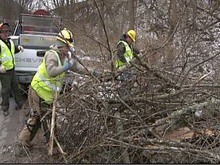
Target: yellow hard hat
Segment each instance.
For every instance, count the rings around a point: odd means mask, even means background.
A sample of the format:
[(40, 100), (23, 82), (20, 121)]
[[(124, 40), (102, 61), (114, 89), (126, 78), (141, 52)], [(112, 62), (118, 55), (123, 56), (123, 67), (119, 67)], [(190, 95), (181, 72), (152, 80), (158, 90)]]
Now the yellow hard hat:
[(65, 28), (61, 31), (60, 31), (57, 37), (57, 40), (62, 42), (63, 43), (64, 43), (70, 47), (71, 47), (75, 46), (73, 44), (73, 36), (72, 32), (68, 30)]
[(136, 32), (133, 30), (129, 30), (127, 33), (127, 34), (134, 42), (136, 39)]

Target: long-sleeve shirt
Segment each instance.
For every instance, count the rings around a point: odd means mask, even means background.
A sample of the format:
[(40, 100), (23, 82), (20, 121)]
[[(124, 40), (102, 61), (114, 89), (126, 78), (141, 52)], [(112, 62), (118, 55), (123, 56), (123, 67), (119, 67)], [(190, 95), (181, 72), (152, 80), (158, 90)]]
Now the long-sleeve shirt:
[[(63, 66), (59, 66), (58, 64), (58, 60), (56, 54), (55, 56), (53, 52), (50, 52), (46, 54), (45, 59), (46, 66), (49, 76), (54, 77), (55, 77), (61, 74), (65, 71)], [(80, 64), (75, 60), (74, 62), (73, 60), (73, 66), (69, 69), (72, 71), (76, 72), (80, 74), (88, 74), (87, 70)], [(64, 58), (60, 58), (62, 63), (64, 63)]]

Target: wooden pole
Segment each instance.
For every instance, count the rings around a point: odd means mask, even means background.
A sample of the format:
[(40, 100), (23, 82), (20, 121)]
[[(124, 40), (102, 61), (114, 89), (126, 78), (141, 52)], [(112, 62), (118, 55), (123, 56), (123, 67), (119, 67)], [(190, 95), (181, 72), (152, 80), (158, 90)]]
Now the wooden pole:
[(48, 151), (48, 155), (51, 155), (52, 157), (53, 153), (54, 138), (55, 121), (55, 114), (57, 99), (57, 95), (58, 95), (56, 91), (53, 103), (52, 112), (51, 126), (50, 135), (49, 144), (48, 148), (49, 146)]

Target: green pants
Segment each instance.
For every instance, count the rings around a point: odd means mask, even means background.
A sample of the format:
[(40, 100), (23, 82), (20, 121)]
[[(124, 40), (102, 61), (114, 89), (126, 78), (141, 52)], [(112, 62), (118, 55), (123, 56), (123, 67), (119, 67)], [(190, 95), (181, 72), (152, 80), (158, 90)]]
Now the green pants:
[(0, 80), (2, 87), (1, 92), (2, 100), (1, 107), (3, 111), (8, 111), (9, 107), (9, 101), (11, 90), (13, 95), (13, 96), (17, 105), (20, 107), (21, 107), (23, 103), (21, 91), (20, 90), (17, 76), (14, 70), (10, 70), (5, 73), (0, 73)]

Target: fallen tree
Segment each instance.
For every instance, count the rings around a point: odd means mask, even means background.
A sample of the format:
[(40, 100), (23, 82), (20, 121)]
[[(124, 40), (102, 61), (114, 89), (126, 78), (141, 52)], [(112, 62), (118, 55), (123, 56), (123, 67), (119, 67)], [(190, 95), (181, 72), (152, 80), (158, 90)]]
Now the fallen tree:
[[(59, 98), (58, 113), (58, 132), (57, 136), (63, 148), (67, 154), (65, 162), (74, 163), (216, 163), (220, 162), (220, 156), (217, 151), (219, 150), (219, 109), (220, 101), (218, 97), (219, 92), (215, 85), (211, 86), (209, 77), (210, 73), (205, 74), (194, 79), (189, 76), (189, 82), (193, 84), (185, 84), (185, 86), (174, 85), (176, 80), (174, 76), (172, 82), (167, 75), (159, 76), (139, 63), (136, 63), (136, 67), (132, 66), (129, 68), (133, 74), (132, 79), (126, 80), (126, 84), (123, 95), (121, 92), (122, 88), (119, 81), (112, 75), (106, 74), (98, 81), (92, 77), (85, 77), (83, 78), (79, 75), (75, 75), (75, 78), (79, 77), (78, 81), (75, 79), (77, 85), (70, 86), (71, 90), (65, 93)], [(106, 76), (114, 78), (108, 78), (106, 82)]]

